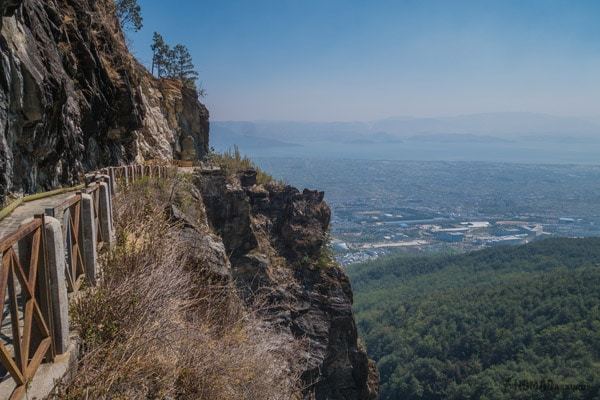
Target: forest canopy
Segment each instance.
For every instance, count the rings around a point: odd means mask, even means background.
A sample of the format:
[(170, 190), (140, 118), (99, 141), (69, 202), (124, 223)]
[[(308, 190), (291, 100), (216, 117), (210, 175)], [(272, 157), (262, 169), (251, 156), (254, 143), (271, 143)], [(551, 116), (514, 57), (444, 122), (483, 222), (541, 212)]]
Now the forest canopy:
[(550, 239), (519, 247), (500, 247), (458, 256), (392, 257), (352, 266), (349, 270), (355, 292), (355, 308), (358, 325), (371, 356), (377, 361), (381, 376), (382, 399), (595, 399), (600, 398), (600, 238), (584, 239)]

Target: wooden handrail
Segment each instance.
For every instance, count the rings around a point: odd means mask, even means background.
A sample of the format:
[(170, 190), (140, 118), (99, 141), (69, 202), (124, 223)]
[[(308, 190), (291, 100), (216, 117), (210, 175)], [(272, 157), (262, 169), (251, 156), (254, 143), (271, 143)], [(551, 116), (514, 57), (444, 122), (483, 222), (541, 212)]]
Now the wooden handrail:
[[(25, 203), (70, 192), (74, 192), (82, 190), (86, 187), (84, 183), (76, 186), (56, 189), (54, 190), (27, 195), (12, 202), (8, 205), (0, 210), (0, 221), (11, 215), (15, 209)], [(171, 165), (182, 166), (180, 165), (180, 160), (165, 161), (157, 160), (148, 160), (146, 165), (138, 164), (140, 165), (131, 165), (138, 168), (146, 166), (148, 167), (153, 166), (167, 168)], [(114, 167), (109, 167), (104, 169), (108, 171), (109, 177), (111, 172), (115, 172), (117, 173), (110, 178), (120, 178), (124, 176), (125, 167), (126, 168), (131, 166), (118, 166)], [(193, 166), (194, 162), (190, 161), (191, 162), (181, 162), (188, 166)], [(136, 171), (136, 175), (141, 173)]]
[[(12, 353), (7, 344), (0, 342), (0, 361), (9, 373), (15, 382), (15, 388), (10, 396), (11, 400), (21, 399), (25, 393), (28, 385), (44, 358), (51, 360), (55, 357), (52, 341), (51, 309), (49, 292), (50, 284), (46, 263), (46, 245), (44, 229), (45, 225), (44, 216), (40, 214), (31, 222), (21, 227), (13, 234), (4, 239), (0, 246), (2, 261), (0, 268), (0, 309), (4, 309), (7, 290), (10, 313), (10, 322), (12, 333)], [(19, 258), (14, 249), (14, 245), (25, 246), (25, 238), (30, 245), (28, 257)], [(21, 331), (21, 319), (17, 296), (16, 281), (19, 285), (25, 302), (22, 313), (23, 322)], [(37, 293), (41, 293), (41, 298), (36, 298)], [(29, 357), (31, 349), (34, 356)], [(36, 344), (32, 349), (32, 342)], [(33, 335), (37, 336), (34, 341)]]
[[(52, 361), (55, 356), (54, 342), (55, 335), (51, 304), (49, 273), (47, 269), (47, 244), (45, 236), (46, 223), (43, 215), (39, 215), (10, 234), (0, 239), (0, 309), (4, 308), (5, 296), (8, 295), (11, 335), (9, 341), (0, 341), (0, 363), (10, 375), (15, 384), (15, 388), (10, 396), (10, 400), (18, 400), (22, 399), (39, 366), (45, 360)], [(91, 184), (58, 189), (26, 196), (13, 202), (0, 211), (0, 221), (10, 215), (18, 207), (26, 203), (70, 192), (77, 192), (57, 206), (45, 211), (52, 216), (63, 212), (62, 237), (67, 246), (67, 259), (65, 265), (65, 275), (68, 291), (73, 292), (78, 290), (87, 270), (83, 256), (82, 237), (83, 213), (82, 194), (86, 193), (92, 195), (93, 220), (96, 230), (97, 248), (101, 248), (105, 240), (102, 227), (108, 217), (109, 227), (112, 219), (111, 203), (116, 179), (124, 180), (128, 171), (134, 175), (128, 177), (129, 182), (145, 177), (167, 177), (175, 168), (169, 165), (135, 165), (111, 167), (99, 171), (98, 175), (108, 175), (108, 180), (103, 176), (97, 176)], [(108, 183), (108, 210), (101, 207), (101, 182)], [(19, 286), (25, 301), (23, 311), (19, 309), (16, 290)], [(15, 250), (15, 246), (24, 247), (31, 256), (19, 258)]]

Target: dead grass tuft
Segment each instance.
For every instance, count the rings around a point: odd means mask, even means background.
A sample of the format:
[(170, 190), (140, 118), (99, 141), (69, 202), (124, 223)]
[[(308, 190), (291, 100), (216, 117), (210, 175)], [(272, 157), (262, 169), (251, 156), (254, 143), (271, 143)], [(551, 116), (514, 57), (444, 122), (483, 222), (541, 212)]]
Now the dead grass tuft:
[(284, 185), (283, 181), (276, 180), (269, 174), (260, 169), (251, 159), (246, 156), (242, 156), (238, 147), (234, 145), (233, 148), (220, 154), (218, 153), (211, 153), (209, 156), (209, 161), (213, 162), (222, 169), (229, 175), (234, 175), (245, 170), (254, 169), (257, 171), (257, 184), (262, 185), (270, 184)]
[(71, 308), (72, 323), (80, 332), (83, 344), (83, 355), (71, 381), (61, 387), (57, 399), (211, 399), (230, 400), (248, 399), (285, 400), (298, 398), (298, 374), (291, 371), (286, 361), (295, 345), (266, 327), (256, 311), (247, 309), (230, 286), (205, 283), (198, 275), (203, 271), (187, 269), (186, 248), (178, 238), (180, 228), (167, 222), (163, 212), (170, 199), (174, 181), (146, 180), (123, 191), (115, 201), (115, 218), (118, 241), (115, 249), (102, 259), (103, 275), (98, 286), (85, 292)]

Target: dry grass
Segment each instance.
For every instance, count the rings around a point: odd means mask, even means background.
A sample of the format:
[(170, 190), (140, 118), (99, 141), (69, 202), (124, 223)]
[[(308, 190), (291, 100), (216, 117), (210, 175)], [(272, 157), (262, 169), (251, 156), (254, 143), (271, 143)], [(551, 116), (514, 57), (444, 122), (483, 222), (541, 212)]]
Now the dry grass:
[(285, 400), (298, 398), (298, 375), (290, 371), (284, 349), (294, 349), (294, 343), (284, 343), (283, 337), (267, 329), (257, 314), (244, 306), (230, 285), (218, 286), (202, 282), (201, 269), (189, 270), (186, 248), (178, 238), (180, 227), (167, 223), (163, 212), (172, 194), (173, 181), (150, 181), (137, 184), (123, 192), (115, 201), (115, 219), (118, 239), (116, 249), (103, 258), (103, 277), (97, 287), (84, 293), (71, 310), (72, 325), (80, 331), (83, 343), (83, 355), (72, 379), (61, 388), (57, 398), (68, 399), (184, 399), (236, 400), (245, 399)]
[(259, 168), (251, 159), (246, 156), (242, 156), (238, 147), (234, 145), (233, 148), (221, 154), (217, 153), (211, 153), (209, 156), (209, 161), (215, 164), (225, 171), (229, 176), (249, 169), (253, 169), (257, 171), (257, 184), (264, 184), (272, 183), (280, 185), (284, 185), (284, 182), (275, 179), (270, 175)]

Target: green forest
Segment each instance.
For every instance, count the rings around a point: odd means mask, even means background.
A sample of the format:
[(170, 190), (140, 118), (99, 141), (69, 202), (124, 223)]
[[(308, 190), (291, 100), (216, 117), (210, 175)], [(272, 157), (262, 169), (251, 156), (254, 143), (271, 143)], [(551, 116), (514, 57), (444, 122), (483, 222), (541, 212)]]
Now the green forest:
[(600, 238), (582, 239), (549, 239), (518, 247), (497, 247), (462, 255), (414, 256), (394, 256), (348, 267), (355, 294), (355, 308), (358, 326), (370, 354), (377, 362), (381, 375), (382, 399), (406, 400), (411, 399), (600, 399)]

